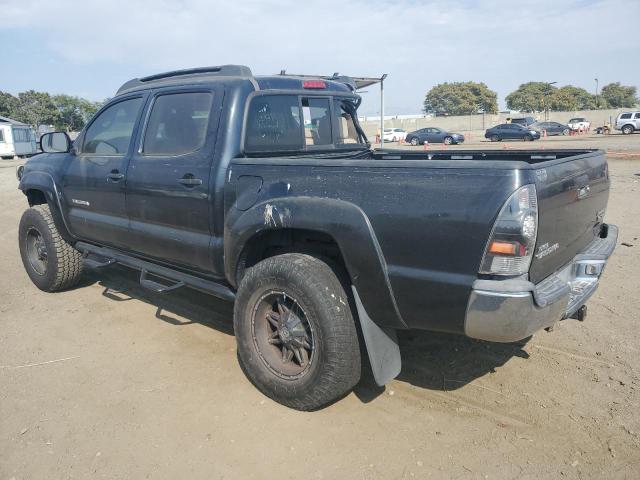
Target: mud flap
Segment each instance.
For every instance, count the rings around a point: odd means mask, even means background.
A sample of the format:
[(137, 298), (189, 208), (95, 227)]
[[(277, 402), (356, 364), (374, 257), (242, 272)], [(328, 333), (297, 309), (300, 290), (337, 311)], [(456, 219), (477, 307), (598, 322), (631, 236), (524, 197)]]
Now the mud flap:
[(381, 387), (397, 376), (401, 370), (401, 358), (396, 331), (393, 329), (382, 328), (375, 324), (368, 315), (361, 301), (356, 288), (352, 286), (354, 297), (362, 331), (375, 382)]

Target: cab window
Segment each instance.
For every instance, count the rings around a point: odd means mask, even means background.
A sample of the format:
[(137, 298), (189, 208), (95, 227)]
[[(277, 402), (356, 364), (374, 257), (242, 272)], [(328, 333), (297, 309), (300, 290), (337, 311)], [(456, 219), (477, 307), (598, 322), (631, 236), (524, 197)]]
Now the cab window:
[(347, 145), (360, 144), (361, 142), (360, 136), (357, 131), (354, 120), (355, 113), (355, 109), (348, 101), (341, 99), (334, 99), (334, 113), (337, 118), (337, 132), (336, 146)]
[(331, 115), (329, 98), (302, 98), (302, 109), (304, 122), (305, 146), (325, 146), (333, 144), (332, 137)]
[(103, 111), (99, 115), (91, 124), (86, 132), (82, 149), (82, 153), (106, 155), (107, 156), (118, 156), (125, 155), (128, 150), (136, 119), (142, 103), (142, 98), (138, 97), (119, 102), (108, 107)]
[[(365, 138), (358, 132), (356, 116), (356, 105), (353, 99), (328, 96), (324, 97), (314, 97), (302, 95), (293, 95), (268, 94), (255, 96), (250, 102), (247, 113), (245, 129), (244, 149), (246, 153), (277, 152), (281, 151), (298, 152), (308, 150), (346, 148), (364, 144)], [(392, 129), (385, 129), (386, 133)]]
[(143, 149), (144, 155), (182, 155), (199, 150), (205, 143), (213, 97), (210, 92), (190, 92), (161, 95), (157, 97), (153, 105), (144, 137)]

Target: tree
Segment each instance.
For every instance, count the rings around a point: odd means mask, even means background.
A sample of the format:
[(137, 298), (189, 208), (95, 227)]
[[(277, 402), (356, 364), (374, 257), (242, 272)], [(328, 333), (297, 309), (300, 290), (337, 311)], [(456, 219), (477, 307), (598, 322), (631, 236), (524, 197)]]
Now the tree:
[(87, 122), (100, 106), (101, 104), (77, 97), (62, 94), (52, 96), (52, 100), (59, 113), (56, 125), (57, 128), (66, 130), (68, 132), (81, 130)]
[(59, 117), (59, 113), (51, 97), (48, 93), (41, 92), (37, 92), (33, 90), (19, 93), (18, 98), (18, 107), (15, 115), (15, 119), (31, 125), (37, 130), (40, 125), (45, 124), (55, 124)]
[(638, 103), (638, 99), (636, 96), (637, 90), (635, 86), (625, 86), (620, 84), (620, 82), (614, 82), (616, 83), (611, 83), (605, 86), (601, 89), (601, 98), (604, 99), (610, 108), (629, 108), (633, 107)]
[[(547, 106), (549, 110), (554, 111), (592, 110), (596, 108), (595, 96), (584, 89), (574, 86), (568, 85), (554, 90), (549, 97)], [(599, 101), (599, 108), (606, 108), (606, 101)]]
[(525, 112), (537, 112), (546, 110), (545, 103), (549, 103), (549, 98), (557, 88), (545, 82), (528, 82), (519, 86), (518, 89), (510, 93), (505, 99), (508, 108), (512, 110), (517, 110)]
[(473, 82), (458, 82), (454, 83), (446, 83), (440, 84), (434, 87), (426, 94), (424, 102), (424, 111), (427, 113), (443, 113), (454, 115), (474, 114), (482, 112), (489, 113), (497, 113), (498, 109), (497, 98), (497, 94), (488, 88), (486, 84)]
[(18, 99), (9, 93), (0, 91), (0, 116), (12, 118), (16, 113), (18, 106)]

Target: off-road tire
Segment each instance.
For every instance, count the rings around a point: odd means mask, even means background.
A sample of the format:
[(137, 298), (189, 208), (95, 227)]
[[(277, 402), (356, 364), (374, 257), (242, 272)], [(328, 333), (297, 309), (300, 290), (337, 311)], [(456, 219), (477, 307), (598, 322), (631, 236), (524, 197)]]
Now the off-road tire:
[[(329, 266), (317, 258), (305, 254), (289, 253), (265, 259), (248, 270), (242, 280), (236, 298), (234, 312), (234, 325), (240, 365), (249, 380), (263, 393), (277, 402), (292, 408), (305, 411), (318, 409), (340, 398), (347, 393), (358, 383), (361, 373), (361, 358), (357, 330), (349, 305), (349, 299), (340, 281)], [(256, 312), (262, 298), (273, 291), (282, 292), (299, 304), (313, 332), (314, 348), (306, 373), (298, 378), (284, 378), (273, 371), (273, 367), (268, 365), (258, 346), (255, 333)]]
[[(32, 282), (41, 290), (48, 292), (55, 292), (70, 288), (77, 284), (81, 276), (82, 270), (82, 255), (62, 238), (56, 227), (48, 205), (34, 205), (23, 213), (19, 226), (19, 248), (24, 267)], [(27, 236), (33, 229), (41, 235), (47, 253), (47, 263), (43, 274), (38, 273), (28, 258), (27, 247)]]

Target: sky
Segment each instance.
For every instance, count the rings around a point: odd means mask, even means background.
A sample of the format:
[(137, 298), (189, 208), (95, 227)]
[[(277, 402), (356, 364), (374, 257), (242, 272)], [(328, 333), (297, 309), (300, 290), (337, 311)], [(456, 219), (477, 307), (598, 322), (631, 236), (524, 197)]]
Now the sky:
[[(389, 75), (385, 83), (385, 114), (419, 114), (426, 91), (441, 82), (482, 81), (498, 93), (500, 107), (504, 109), (504, 97), (523, 83), (530, 81), (558, 82), (557, 86), (572, 84), (595, 92), (595, 77), (601, 86), (614, 81), (640, 87), (640, 43), (637, 36), (640, 23), (640, 0), (431, 1), (413, 0), (328, 0), (318, 1), (252, 0), (218, 1), (196, 0), (0, 0), (0, 59), (0, 90), (15, 94), (28, 89), (81, 96), (95, 101), (110, 97), (127, 79), (180, 68), (227, 64), (245, 64), (257, 75), (274, 74), (285, 68), (289, 73), (366, 76)], [(359, 113), (372, 116), (379, 113), (379, 88), (369, 86)]]

